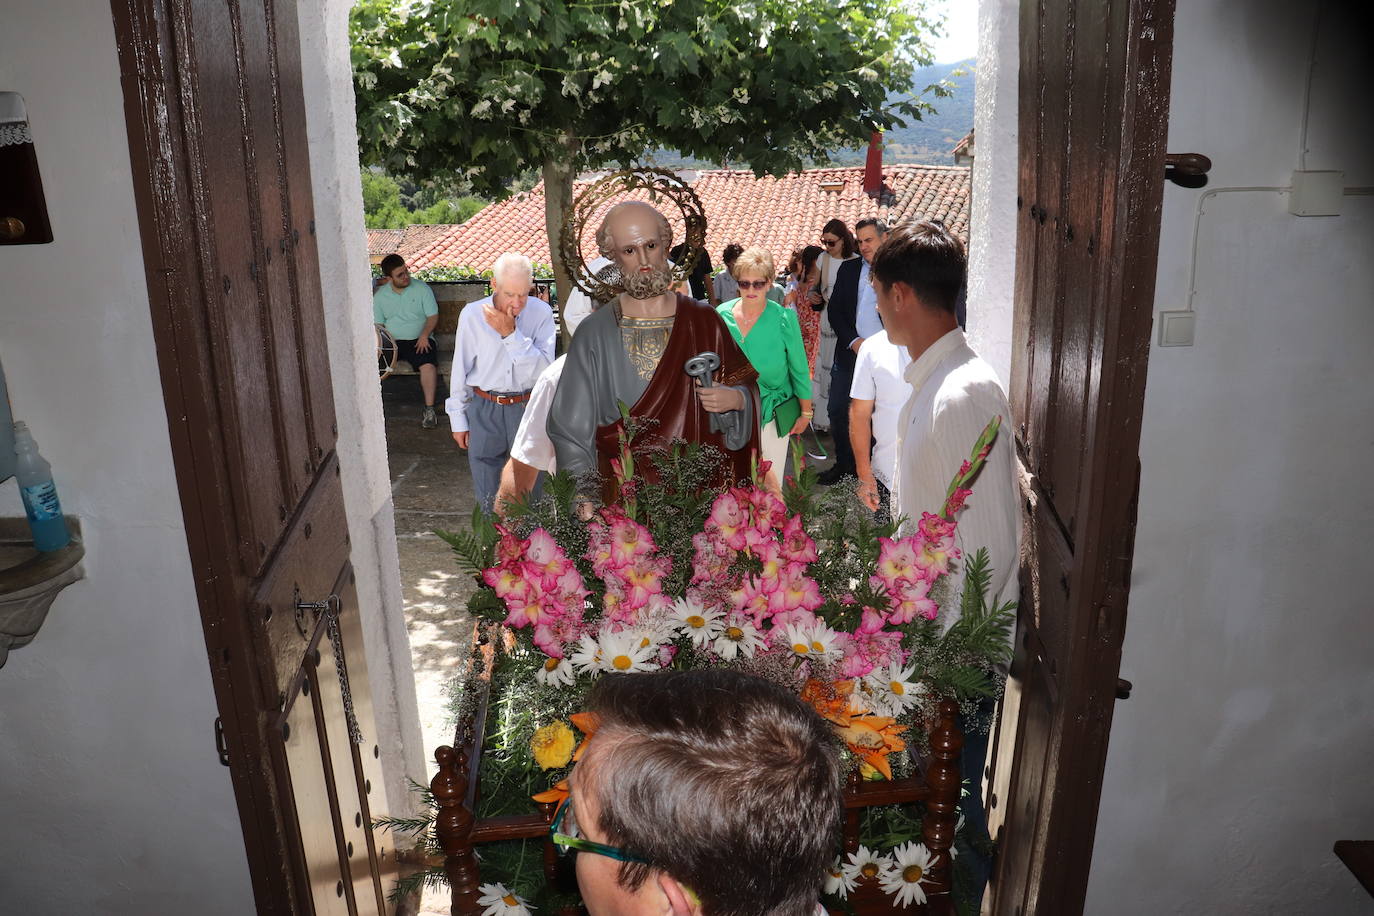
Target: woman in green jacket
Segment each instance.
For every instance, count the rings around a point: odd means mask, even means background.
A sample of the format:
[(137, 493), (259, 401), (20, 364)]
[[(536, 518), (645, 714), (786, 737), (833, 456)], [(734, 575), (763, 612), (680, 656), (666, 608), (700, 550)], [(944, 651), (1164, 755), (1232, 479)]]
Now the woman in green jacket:
[(812, 418), (811, 383), (806, 354), (796, 314), (767, 298), (774, 283), (775, 271), (772, 256), (766, 249), (756, 247), (745, 250), (734, 263), (731, 271), (740, 288), (741, 297), (722, 303), (716, 309), (759, 375), (758, 383), (761, 401), (761, 432), (762, 458), (771, 463), (778, 482), (783, 480), (790, 435), (802, 434)]

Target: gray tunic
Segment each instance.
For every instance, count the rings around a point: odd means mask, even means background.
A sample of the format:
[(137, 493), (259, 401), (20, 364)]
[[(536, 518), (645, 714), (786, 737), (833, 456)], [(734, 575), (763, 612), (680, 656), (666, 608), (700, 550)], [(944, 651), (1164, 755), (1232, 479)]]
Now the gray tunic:
[[(572, 342), (549, 415), (547, 430), (555, 449), (557, 467), (576, 475), (597, 470), (596, 434), (599, 427), (614, 423), (621, 418), (619, 403), (632, 409), (647, 389), (650, 380), (641, 376), (625, 347), (613, 308), (601, 308), (584, 320)], [(725, 446), (735, 451), (750, 443), (754, 422), (752, 389), (742, 386), (736, 386), (745, 396), (745, 408), (711, 416), (712, 430), (723, 434)], [(687, 378), (682, 365), (665, 365), (660, 362), (655, 372), (676, 372)], [(646, 354), (640, 353), (635, 355), (642, 365)]]

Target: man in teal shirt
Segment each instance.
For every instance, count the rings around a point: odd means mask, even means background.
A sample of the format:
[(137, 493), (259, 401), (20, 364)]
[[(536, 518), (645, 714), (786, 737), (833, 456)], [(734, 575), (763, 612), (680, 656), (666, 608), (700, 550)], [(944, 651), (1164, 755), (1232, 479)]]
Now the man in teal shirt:
[(435, 403), (437, 375), (436, 347), (431, 335), (438, 321), (437, 303), (431, 290), (424, 282), (412, 279), (405, 261), (400, 255), (393, 253), (382, 259), (381, 268), (386, 282), (374, 292), (374, 322), (388, 331), (396, 341), (398, 358), (405, 360), (419, 373), (424, 400), (422, 427), (429, 430), (436, 427)]

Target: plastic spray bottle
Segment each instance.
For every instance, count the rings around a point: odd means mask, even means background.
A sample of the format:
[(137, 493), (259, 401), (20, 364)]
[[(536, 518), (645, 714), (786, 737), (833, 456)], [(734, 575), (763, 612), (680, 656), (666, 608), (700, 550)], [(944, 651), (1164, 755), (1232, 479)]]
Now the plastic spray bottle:
[(49, 462), (41, 456), (35, 441), (24, 422), (15, 422), (14, 427), (17, 479), (36, 549), (43, 552), (57, 550), (67, 545), (70, 538), (53, 480)]

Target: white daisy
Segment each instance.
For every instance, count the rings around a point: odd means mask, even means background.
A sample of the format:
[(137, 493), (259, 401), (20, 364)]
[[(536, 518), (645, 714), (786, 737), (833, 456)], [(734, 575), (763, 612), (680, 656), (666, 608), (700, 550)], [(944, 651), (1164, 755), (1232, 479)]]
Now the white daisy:
[(837, 633), (821, 621), (810, 624), (788, 624), (783, 633), (788, 647), (799, 657), (823, 661), (837, 660), (843, 653), (837, 645)]
[(618, 633), (602, 632), (598, 640), (601, 671), (608, 673), (623, 673), (651, 671), (656, 669), (657, 646), (648, 635), (638, 628), (632, 628)]
[(863, 679), (862, 687), (874, 710), (882, 715), (897, 717), (916, 702), (928, 690), (924, 684), (914, 679), (915, 665), (904, 668), (895, 662), (875, 669)]
[(696, 598), (686, 598), (675, 601), (672, 622), (678, 632), (689, 637), (696, 648), (704, 649), (724, 631), (725, 625), (722, 614), (719, 610), (706, 608)]
[(855, 878), (848, 873), (844, 864), (838, 856), (827, 870), (823, 889), (823, 893), (836, 895), (841, 899), (847, 899), (848, 893), (855, 888)]
[(857, 882), (861, 879), (869, 879), (880, 878), (885, 871), (891, 867), (891, 860), (886, 856), (880, 856), (861, 844), (856, 852), (849, 854), (848, 859), (844, 866), (844, 871), (851, 881)]
[(575, 675), (571, 662), (566, 658), (561, 659), (548, 657), (535, 673), (536, 680), (541, 684), (547, 686), (569, 686), (574, 683)]
[(746, 658), (752, 658), (764, 645), (764, 640), (758, 628), (745, 618), (733, 618), (725, 622), (722, 632), (711, 644), (715, 653), (725, 660), (732, 660), (741, 655)]
[(484, 907), (482, 916), (527, 916), (535, 907), (530, 906), (523, 898), (508, 890), (503, 884), (482, 884), (479, 889), (481, 893), (477, 902)]
[(892, 864), (880, 878), (882, 890), (895, 896), (895, 905), (900, 906), (910, 902), (924, 904), (927, 898), (921, 883), (927, 876), (933, 862), (932, 854), (923, 844), (909, 842), (893, 850)]
[(576, 649), (572, 654), (570, 660), (572, 666), (579, 672), (595, 676), (601, 672), (601, 647), (596, 638), (588, 634), (580, 637)]

